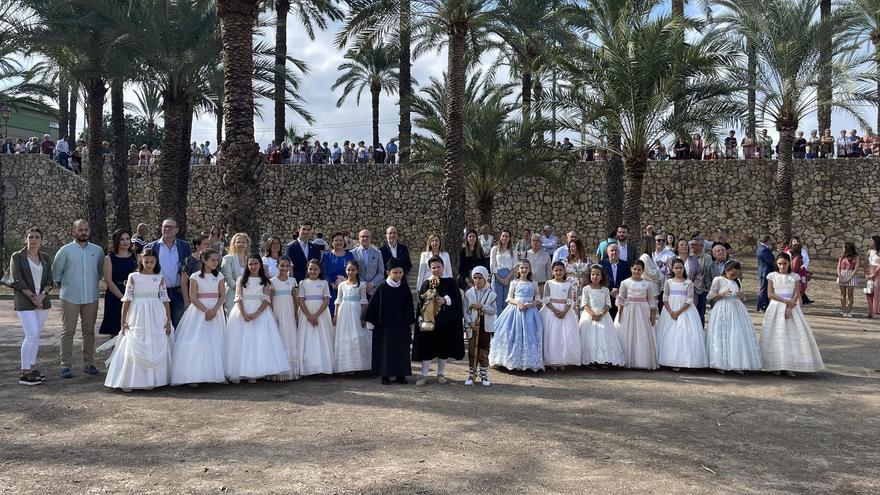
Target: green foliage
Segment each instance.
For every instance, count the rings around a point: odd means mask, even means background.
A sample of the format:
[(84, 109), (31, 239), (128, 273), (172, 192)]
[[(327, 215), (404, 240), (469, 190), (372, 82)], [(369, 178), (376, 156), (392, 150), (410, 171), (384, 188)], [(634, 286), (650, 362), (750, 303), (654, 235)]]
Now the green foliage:
[[(139, 150), (142, 144), (147, 144), (150, 150), (160, 147), (163, 129), (159, 125), (154, 132), (152, 140), (148, 138), (148, 121), (143, 117), (139, 115), (133, 115), (125, 113), (125, 138), (126, 148), (134, 143)], [(102, 136), (112, 136), (111, 117), (109, 113), (105, 113), (102, 122)]]

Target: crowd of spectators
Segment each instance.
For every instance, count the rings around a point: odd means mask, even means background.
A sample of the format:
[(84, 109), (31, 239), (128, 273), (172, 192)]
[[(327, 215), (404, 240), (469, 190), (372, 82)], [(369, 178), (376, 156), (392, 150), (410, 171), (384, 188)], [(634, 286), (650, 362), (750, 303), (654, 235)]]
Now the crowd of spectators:
[(375, 147), (371, 146), (367, 147), (362, 140), (357, 142), (346, 140), (340, 148), (339, 142), (334, 142), (331, 148), (326, 141), (322, 142), (316, 139), (312, 144), (307, 141), (292, 145), (286, 141), (279, 144), (274, 139), (265, 151), (268, 162), (276, 164), (397, 164), (398, 147), (395, 139), (391, 139), (384, 147), (381, 142)]

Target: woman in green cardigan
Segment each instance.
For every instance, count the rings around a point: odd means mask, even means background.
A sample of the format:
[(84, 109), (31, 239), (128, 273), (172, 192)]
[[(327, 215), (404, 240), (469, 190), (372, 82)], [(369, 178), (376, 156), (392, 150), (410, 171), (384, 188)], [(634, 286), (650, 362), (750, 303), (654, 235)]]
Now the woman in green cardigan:
[(30, 228), (26, 235), (26, 248), (12, 254), (10, 265), (14, 295), (14, 309), (22, 323), (25, 335), (21, 348), (21, 372), (19, 383), (23, 385), (40, 385), (46, 377), (38, 370), (34, 368), (39, 347), (39, 337), (48, 317), (48, 311), (51, 306), (48, 295), (53, 286), (51, 263), (47, 254), (40, 251), (43, 241), (42, 232), (36, 228)]

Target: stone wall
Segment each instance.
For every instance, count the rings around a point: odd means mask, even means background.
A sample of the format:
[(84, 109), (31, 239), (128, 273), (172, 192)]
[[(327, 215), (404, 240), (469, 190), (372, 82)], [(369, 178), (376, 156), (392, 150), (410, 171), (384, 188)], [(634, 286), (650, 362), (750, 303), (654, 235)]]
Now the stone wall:
[[(385, 226), (393, 223), (399, 228), (404, 242), (420, 250), (429, 232), (440, 225), (439, 183), (396, 166), (330, 165), (268, 165), (263, 180), (264, 202), (257, 214), (262, 230), (289, 240), (301, 220), (309, 219), (325, 235), (339, 229), (371, 228), (377, 238)], [(735, 249), (752, 253), (757, 237), (771, 227), (774, 208), (773, 188), (775, 161), (651, 162), (645, 183), (643, 222), (651, 222), (660, 230), (677, 234), (702, 233), (711, 239), (721, 227), (730, 231)], [(831, 160), (797, 161), (795, 167), (794, 230), (818, 257), (836, 256), (845, 240), (853, 240), (858, 246), (867, 247), (873, 234), (880, 233), (880, 185), (869, 182), (880, 161), (865, 159), (842, 162)], [(573, 228), (592, 243), (605, 235), (605, 199), (602, 163), (590, 162), (570, 166), (566, 182), (552, 185), (541, 179), (528, 179), (507, 186), (495, 200), (494, 229), (510, 229), (517, 237), (523, 228), (535, 229), (548, 222), (560, 233)], [(84, 179), (37, 155), (0, 156), (6, 185), (7, 231), (18, 234), (33, 224), (45, 229), (50, 249), (66, 241), (72, 220), (84, 214), (86, 187)], [(220, 220), (219, 170), (213, 166), (197, 166), (191, 170), (189, 212), (191, 231), (208, 228)], [(155, 226), (159, 219), (155, 202), (158, 184), (156, 167), (131, 167), (130, 188), (132, 218)], [(472, 205), (464, 205), (471, 220), (479, 217)], [(113, 190), (107, 187), (108, 212), (112, 212)]]

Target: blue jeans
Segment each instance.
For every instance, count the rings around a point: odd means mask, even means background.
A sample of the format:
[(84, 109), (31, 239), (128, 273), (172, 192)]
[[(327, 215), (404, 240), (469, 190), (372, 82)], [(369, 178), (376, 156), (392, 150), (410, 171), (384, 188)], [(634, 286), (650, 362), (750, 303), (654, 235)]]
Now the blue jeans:
[(767, 290), (768, 289), (768, 285), (766, 277), (759, 277), (760, 284), (759, 293), (757, 304), (757, 311), (765, 311), (769, 304), (769, 298)]
[(167, 288), (168, 295), (170, 299), (170, 308), (172, 325), (176, 329), (180, 320), (184, 313), (185, 309), (181, 289), (180, 287)]
[(499, 316), (507, 305), (506, 301), (508, 294), (509, 285), (504, 285), (496, 281), (495, 277), (507, 277), (510, 273), (510, 269), (499, 269), (493, 277), (492, 288), (496, 295), (496, 314)]

